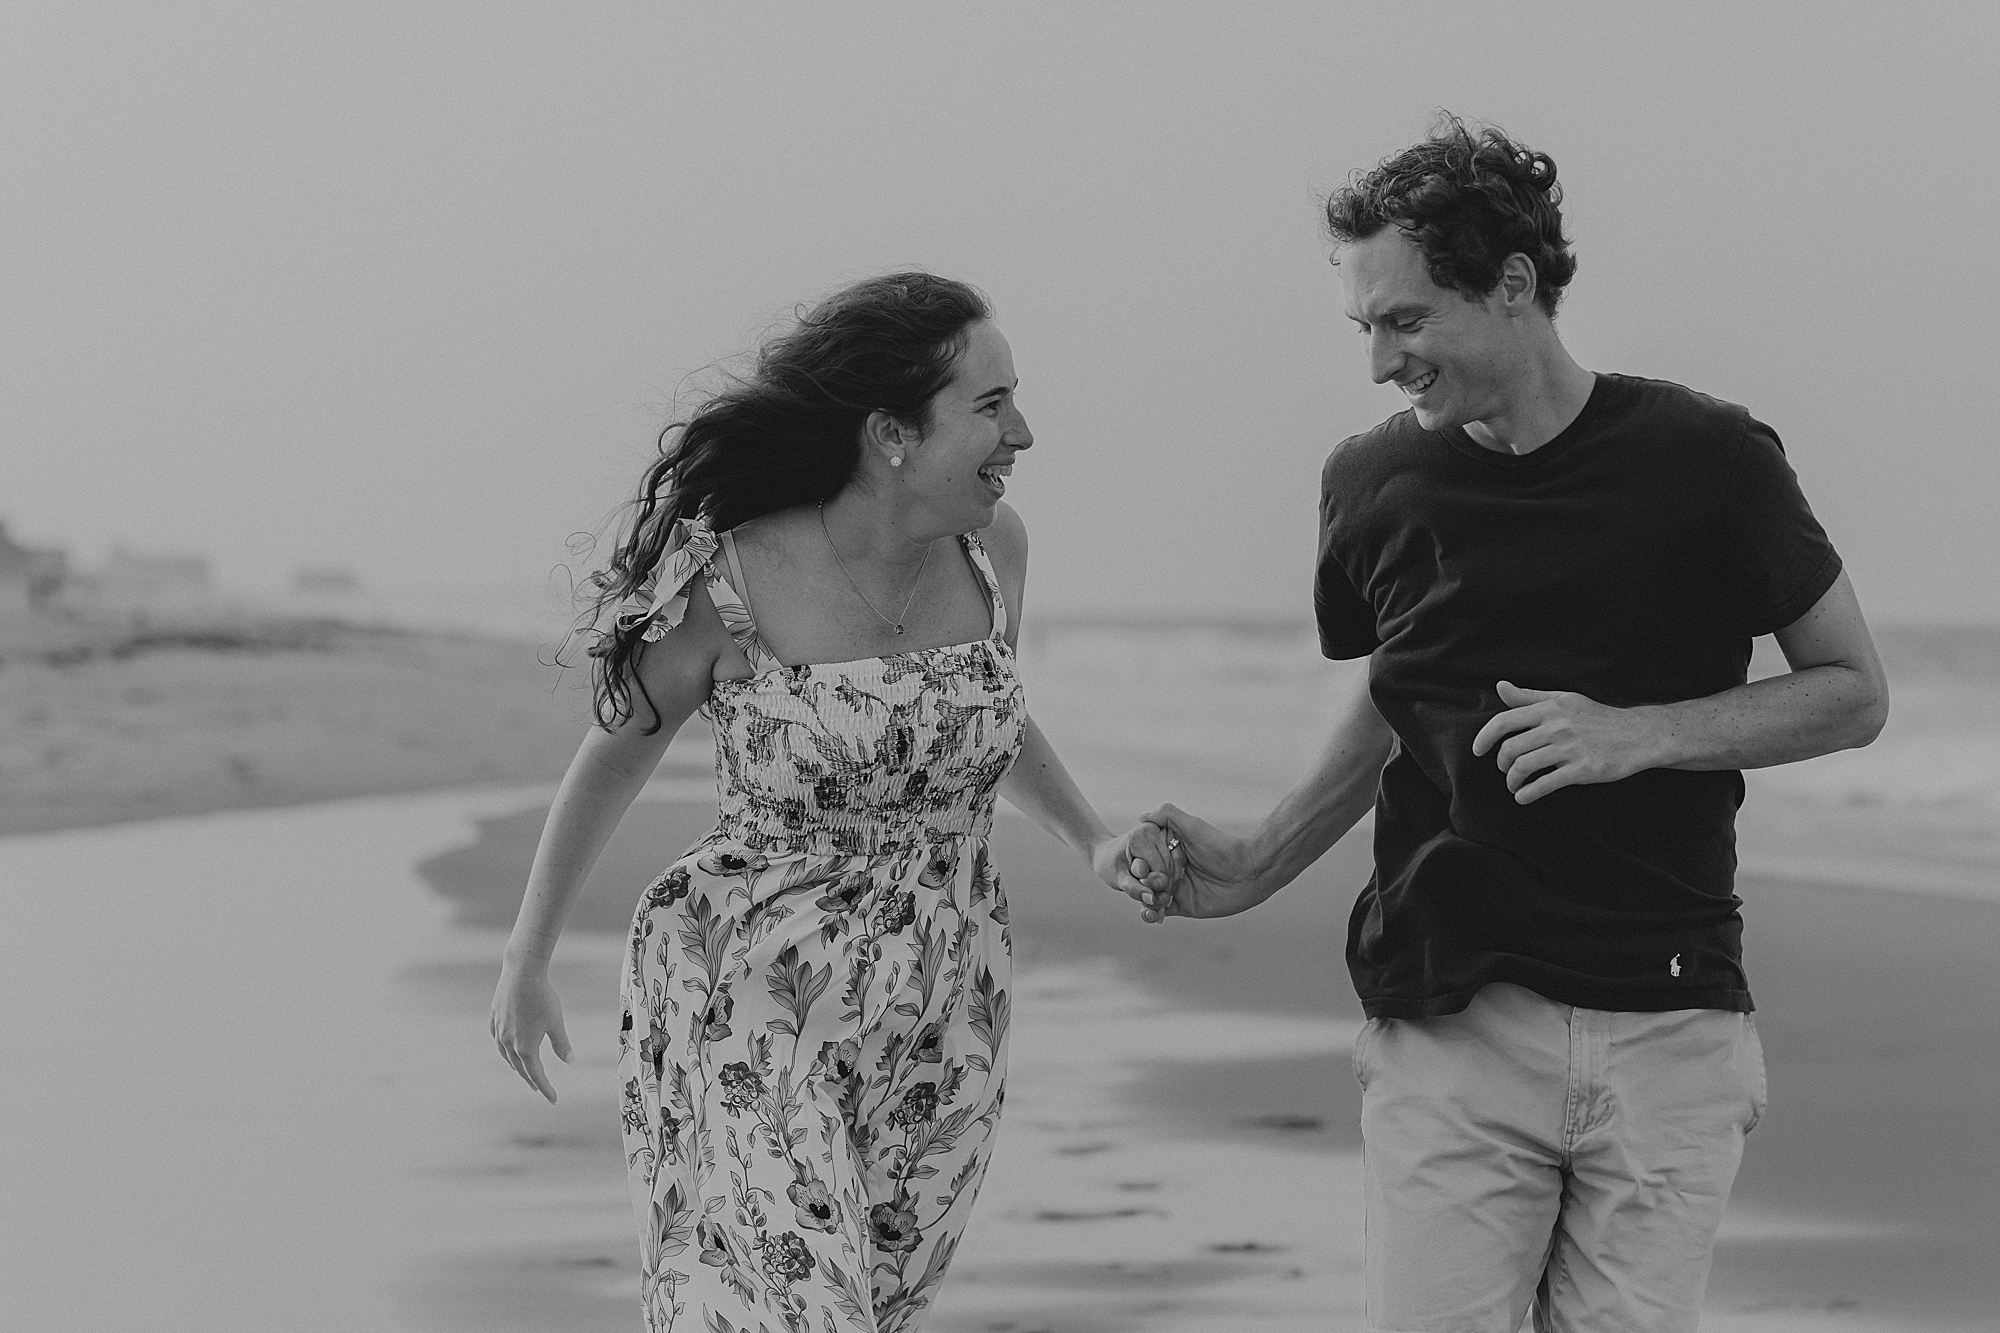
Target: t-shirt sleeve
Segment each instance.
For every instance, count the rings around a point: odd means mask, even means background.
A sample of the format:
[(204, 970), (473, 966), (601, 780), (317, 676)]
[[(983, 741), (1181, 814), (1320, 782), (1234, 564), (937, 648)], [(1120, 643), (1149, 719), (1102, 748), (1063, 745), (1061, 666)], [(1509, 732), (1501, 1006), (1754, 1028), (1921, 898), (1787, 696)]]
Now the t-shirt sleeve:
[(1843, 563), (1807, 503), (1776, 434), (1768, 427), (1747, 416), (1744, 435), (1733, 467), (1724, 512), (1724, 554), (1738, 631), (1752, 638), (1771, 633), (1795, 622), (1823, 596), (1840, 575)]
[(1314, 610), (1323, 655), (1331, 659), (1348, 659), (1369, 655), (1379, 645), (1374, 608), (1358, 591), (1335, 549), (1339, 519), (1335, 459), (1330, 459), (1323, 473), (1319, 539), (1314, 589)]

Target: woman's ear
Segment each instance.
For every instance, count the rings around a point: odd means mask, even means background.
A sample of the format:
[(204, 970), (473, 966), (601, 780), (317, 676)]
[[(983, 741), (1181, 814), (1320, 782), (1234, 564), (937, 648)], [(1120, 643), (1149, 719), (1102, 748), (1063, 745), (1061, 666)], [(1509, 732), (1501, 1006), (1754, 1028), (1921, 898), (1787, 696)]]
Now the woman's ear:
[(863, 429), (863, 445), (875, 452), (891, 467), (901, 467), (915, 440), (911, 432), (887, 412), (878, 410), (869, 415)]

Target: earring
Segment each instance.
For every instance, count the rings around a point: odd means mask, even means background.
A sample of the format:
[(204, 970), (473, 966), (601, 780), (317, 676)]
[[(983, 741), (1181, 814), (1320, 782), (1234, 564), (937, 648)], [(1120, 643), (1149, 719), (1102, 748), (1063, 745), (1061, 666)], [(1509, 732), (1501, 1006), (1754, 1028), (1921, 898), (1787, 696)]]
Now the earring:
[(892, 455), (889, 460), (891, 467), (899, 467), (903, 464), (903, 459), (901, 455)]

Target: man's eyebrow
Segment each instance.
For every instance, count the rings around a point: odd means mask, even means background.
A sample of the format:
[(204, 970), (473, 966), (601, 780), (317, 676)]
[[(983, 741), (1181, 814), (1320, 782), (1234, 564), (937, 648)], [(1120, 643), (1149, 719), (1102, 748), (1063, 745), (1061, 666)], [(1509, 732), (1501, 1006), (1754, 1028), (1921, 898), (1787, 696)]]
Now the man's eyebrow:
[[(1373, 323), (1429, 313), (1432, 308), (1429, 304), (1420, 302), (1402, 302), (1376, 313)], [(1354, 322), (1365, 325), (1372, 321), (1350, 313), (1347, 317)]]

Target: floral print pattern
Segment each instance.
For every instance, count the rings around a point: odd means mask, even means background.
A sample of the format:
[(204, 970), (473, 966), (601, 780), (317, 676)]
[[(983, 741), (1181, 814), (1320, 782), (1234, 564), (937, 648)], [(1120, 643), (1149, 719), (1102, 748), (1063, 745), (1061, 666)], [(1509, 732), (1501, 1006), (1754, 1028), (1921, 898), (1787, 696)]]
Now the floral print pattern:
[(648, 1333), (914, 1333), (950, 1263), (987, 1162), (1001, 1107), (1008, 1041), (1010, 946), (1005, 899), (987, 848), (995, 790), (1018, 751), (1027, 715), (1007, 644), (997, 583), (975, 536), (962, 541), (994, 604), (995, 631), (989, 639), (864, 661), (786, 668), (769, 659), (730, 583), (717, 575), (715, 534), (685, 524), (631, 622), (655, 639), (684, 615), (686, 585), (700, 576), (758, 674), (716, 685), (708, 705), (717, 741), (719, 825), (646, 888), (634, 919), (622, 986), (621, 1122), (642, 1248), (642, 1301)]

